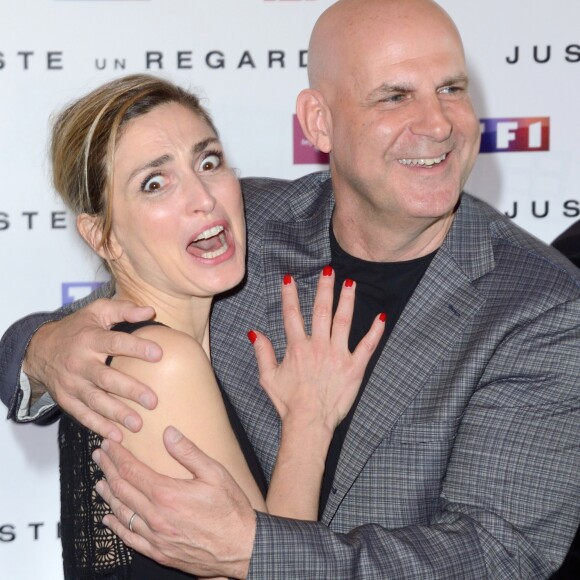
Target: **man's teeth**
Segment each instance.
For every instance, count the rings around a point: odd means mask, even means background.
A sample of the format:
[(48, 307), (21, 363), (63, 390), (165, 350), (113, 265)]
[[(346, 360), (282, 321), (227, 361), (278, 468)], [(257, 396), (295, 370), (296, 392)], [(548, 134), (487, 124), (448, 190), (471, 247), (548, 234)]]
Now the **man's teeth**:
[(219, 225), (211, 228), (202, 232), (194, 241), (195, 242), (213, 237), (219, 234), (223, 231), (224, 227)]
[(415, 166), (425, 166), (430, 167), (438, 164), (445, 160), (447, 153), (435, 158), (410, 159), (400, 159), (399, 162), (404, 165)]
[[(222, 244), (220, 248), (216, 249), (215, 251), (211, 251), (201, 254), (201, 257), (205, 259), (212, 259), (217, 257), (223, 254), (227, 251), (229, 246), (227, 245), (225, 234), (221, 233), (218, 238), (221, 244)], [(216, 226), (222, 230), (224, 229), (220, 226)], [(212, 228), (213, 230), (217, 228)]]

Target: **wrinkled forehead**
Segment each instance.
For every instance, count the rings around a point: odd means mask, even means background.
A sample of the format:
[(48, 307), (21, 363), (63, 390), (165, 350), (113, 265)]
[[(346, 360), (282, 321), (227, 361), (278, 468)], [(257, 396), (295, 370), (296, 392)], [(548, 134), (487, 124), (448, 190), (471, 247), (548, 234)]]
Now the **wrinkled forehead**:
[(156, 106), (145, 113), (134, 117), (124, 122), (119, 130), (116, 143), (117, 152), (134, 147), (144, 149), (149, 146), (184, 142), (188, 147), (190, 143), (210, 138), (217, 138), (213, 129), (199, 113), (180, 103), (174, 102), (168, 102)]

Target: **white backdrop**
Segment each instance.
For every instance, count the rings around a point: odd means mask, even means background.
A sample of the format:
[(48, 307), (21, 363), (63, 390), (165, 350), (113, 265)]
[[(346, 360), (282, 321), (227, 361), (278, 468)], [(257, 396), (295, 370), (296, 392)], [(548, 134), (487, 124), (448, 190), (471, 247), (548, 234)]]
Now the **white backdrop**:
[[(4, 273), (0, 333), (19, 317), (32, 311), (52, 309), (87, 292), (104, 275), (75, 235), (74, 224), (50, 189), (46, 156), (48, 117), (68, 101), (116, 75), (145, 71), (160, 74), (202, 94), (217, 123), (230, 158), (243, 175), (295, 177), (320, 168), (307, 160), (313, 155), (293, 132), (294, 97), (306, 84), (306, 52), (311, 25), (331, 0), (0, 0), (0, 262)], [(485, 153), (481, 154), (467, 190), (486, 200), (547, 243), (580, 217), (580, 117), (577, 113), (580, 84), (580, 3), (576, 0), (440, 0), (458, 24), (463, 35), (472, 78), (473, 98), (483, 126)], [(0, 423), (0, 577), (62, 579), (58, 530), (59, 508), (56, 429)]]

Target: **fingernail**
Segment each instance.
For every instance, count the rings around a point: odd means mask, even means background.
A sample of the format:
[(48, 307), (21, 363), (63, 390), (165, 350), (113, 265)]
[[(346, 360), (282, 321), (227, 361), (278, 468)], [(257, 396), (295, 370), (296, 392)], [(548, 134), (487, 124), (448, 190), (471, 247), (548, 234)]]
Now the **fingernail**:
[(344, 283), (344, 286), (348, 288), (352, 287), (354, 282), (352, 279), (347, 278)]
[(100, 460), (100, 450), (98, 449), (96, 449), (92, 454), (91, 456), (93, 460), (96, 464), (100, 466), (99, 462)]
[(183, 436), (181, 432), (174, 427), (170, 426), (166, 428), (166, 436), (169, 442), (175, 443), (179, 441), (182, 437)]
[(125, 418), (124, 423), (125, 427), (131, 431), (136, 432), (139, 428), (139, 424), (138, 420), (134, 417), (133, 416), (129, 416)]
[(257, 334), (252, 330), (249, 330), (247, 334), (249, 341), (250, 339), (251, 344), (254, 344), (257, 338)]
[(148, 361), (155, 362), (159, 360), (161, 356), (161, 353), (159, 347), (151, 345), (146, 346), (145, 354), (146, 358)]
[(122, 435), (119, 430), (113, 430), (108, 434), (108, 438), (118, 443), (122, 443)]
[(100, 495), (102, 496), (102, 494), (104, 491), (104, 485), (101, 479), (96, 483), (95, 488), (96, 492)]
[(291, 275), (287, 274), (286, 274), (283, 279), (283, 284), (286, 286), (291, 284), (292, 279)]
[(323, 276), (327, 277), (331, 276), (333, 272), (333, 268), (329, 265), (328, 265), (324, 267), (322, 272), (323, 274)]
[(101, 449), (105, 451), (106, 452), (108, 452), (109, 448), (109, 443), (107, 439), (104, 439), (101, 444)]
[(385, 312), (379, 314), (379, 318), (381, 322), (386, 322), (387, 316)]
[(145, 408), (150, 410), (154, 409), (155, 405), (155, 398), (148, 394), (144, 394), (139, 397), (139, 403)]

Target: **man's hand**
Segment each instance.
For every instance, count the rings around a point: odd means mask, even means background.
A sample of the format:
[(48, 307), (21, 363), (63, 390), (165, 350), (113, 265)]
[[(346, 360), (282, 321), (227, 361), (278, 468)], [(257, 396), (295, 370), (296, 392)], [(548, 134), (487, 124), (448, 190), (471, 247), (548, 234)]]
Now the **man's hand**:
[(152, 362), (159, 361), (163, 353), (156, 343), (126, 333), (109, 331), (110, 327), (117, 322), (126, 321), (135, 322), (149, 319), (155, 314), (151, 307), (138, 307), (132, 302), (102, 299), (96, 301), (59, 321), (46, 324), (35, 333), (27, 349), (23, 369), (30, 378), (33, 385), (42, 384), (60, 407), (84, 425), (102, 436), (121, 442), (122, 432), (114, 423), (122, 424), (131, 431), (138, 431), (142, 424), (140, 416), (110, 393), (132, 400), (149, 409), (154, 408), (157, 403), (155, 394), (144, 384), (105, 365), (107, 356), (129, 356)]
[(223, 466), (210, 458), (174, 428), (168, 427), (164, 434), (164, 443), (169, 453), (192, 473), (193, 479), (180, 480), (161, 475), (139, 461), (120, 444), (105, 440), (101, 449), (94, 452), (93, 458), (105, 474), (106, 479), (99, 482), (95, 488), (115, 513), (104, 518), (104, 522), (129, 546), (162, 564), (201, 576), (225, 576), (235, 578), (245, 578), (248, 572), (256, 528), (256, 515), (246, 496)]

